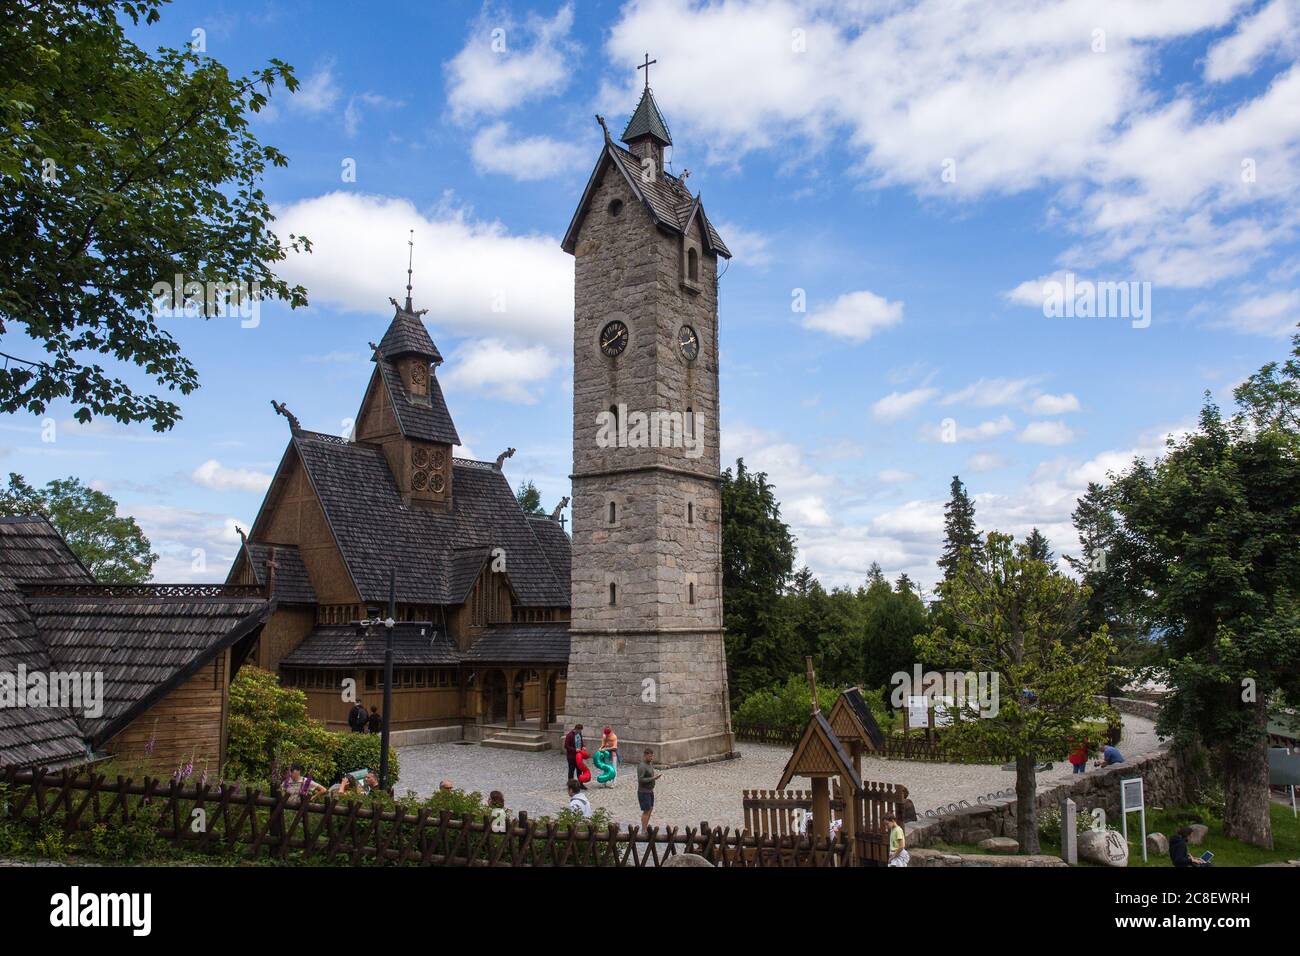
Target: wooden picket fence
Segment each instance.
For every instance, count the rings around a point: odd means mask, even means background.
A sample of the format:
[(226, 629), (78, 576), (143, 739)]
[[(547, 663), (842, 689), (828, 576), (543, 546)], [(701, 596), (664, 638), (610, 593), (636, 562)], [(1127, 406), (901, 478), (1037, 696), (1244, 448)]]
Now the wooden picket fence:
[(681, 827), (581, 830), (528, 820), (526, 812), (510, 818), (459, 816), (423, 808), (414, 813), (357, 799), (308, 800), (272, 789), (270, 793), (207, 785), (191, 787), (146, 776), (140, 784), (119, 775), (114, 782), (91, 772), (10, 769), (0, 771), (4, 801), (0, 816), (41, 830), (55, 825), (68, 834), (97, 827), (130, 826), (143, 820), (174, 847), (205, 853), (233, 855), (249, 861), (297, 859), (353, 865), (486, 866), (587, 866), (658, 867), (680, 854), (696, 854), (724, 868), (845, 866), (849, 857), (848, 841), (841, 837), (818, 842), (796, 834), (778, 835), (711, 826)]
[[(908, 798), (908, 790), (904, 785), (865, 781), (861, 796), (863, 828), (855, 835), (854, 860), (858, 865), (884, 865), (887, 859), (887, 841), (884, 825), (885, 815), (892, 812), (902, 821), (906, 819), (904, 805)], [(799, 834), (800, 811), (812, 812), (812, 791), (794, 790), (745, 790), (742, 801), (746, 831), (780, 839), (788, 839)], [(837, 786), (830, 800), (831, 817), (843, 819), (846, 803)]]

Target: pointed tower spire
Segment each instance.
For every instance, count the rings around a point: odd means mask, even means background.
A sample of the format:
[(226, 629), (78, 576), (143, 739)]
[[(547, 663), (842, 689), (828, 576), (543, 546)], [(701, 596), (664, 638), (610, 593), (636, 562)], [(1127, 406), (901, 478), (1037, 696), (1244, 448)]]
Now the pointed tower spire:
[(410, 232), (408, 242), (408, 269), (407, 271), (408, 279), (406, 287), (406, 296), (405, 309), (408, 313), (413, 311), (412, 298), (413, 249), (413, 228)]

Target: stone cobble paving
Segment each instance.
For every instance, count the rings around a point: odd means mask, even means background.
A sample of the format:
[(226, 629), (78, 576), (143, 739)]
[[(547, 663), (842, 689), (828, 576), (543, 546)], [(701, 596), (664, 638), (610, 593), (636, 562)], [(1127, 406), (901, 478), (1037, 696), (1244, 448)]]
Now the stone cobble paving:
[[(528, 753), (452, 743), (407, 746), (400, 749), (401, 778), (398, 791), (414, 790), (421, 797), (429, 796), (445, 778), (462, 790), (502, 790), (509, 808), (535, 816), (556, 814), (566, 805), (566, 766), (562, 750)], [(740, 743), (738, 759), (667, 770), (656, 787), (656, 808), (651, 824), (737, 826), (743, 825), (742, 790), (774, 788), (790, 755), (790, 747)], [(997, 766), (940, 763), (864, 758), (863, 768), (866, 779), (906, 785), (918, 813), (964, 799), (974, 804), (980, 796), (1014, 787), (1014, 774)], [(594, 808), (607, 807), (615, 821), (623, 825), (639, 822), (633, 766), (628, 765), (611, 789), (589, 784), (589, 797)], [(1153, 751), (1160, 746), (1151, 721), (1128, 715), (1119, 748), (1127, 756)], [(1039, 775), (1040, 785), (1070, 777), (1072, 768), (1064, 759)]]

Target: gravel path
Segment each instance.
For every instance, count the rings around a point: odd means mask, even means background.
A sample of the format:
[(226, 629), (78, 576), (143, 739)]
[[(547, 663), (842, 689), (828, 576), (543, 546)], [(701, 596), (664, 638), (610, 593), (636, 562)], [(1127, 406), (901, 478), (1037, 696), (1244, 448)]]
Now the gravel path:
[[(529, 753), (452, 743), (407, 746), (399, 750), (401, 773), (398, 791), (413, 790), (422, 797), (430, 795), (444, 777), (464, 791), (501, 789), (510, 808), (536, 815), (557, 813), (567, 802), (565, 787), (566, 764), (561, 750)], [(740, 743), (738, 759), (665, 771), (656, 788), (656, 808), (652, 824), (697, 825), (704, 820), (713, 825), (743, 825), (742, 790), (774, 788), (790, 755), (790, 747)], [(918, 813), (962, 799), (974, 803), (978, 797), (1014, 786), (1014, 774), (997, 766), (934, 763), (864, 758), (863, 769), (866, 779), (906, 785)], [(610, 789), (591, 783), (588, 792), (593, 807), (606, 807), (621, 825), (639, 822), (633, 766), (629, 765)], [(1127, 757), (1157, 749), (1159, 743), (1151, 721), (1126, 714), (1120, 749)], [(1072, 767), (1063, 760), (1039, 775), (1040, 782), (1054, 782), (1070, 775)]]

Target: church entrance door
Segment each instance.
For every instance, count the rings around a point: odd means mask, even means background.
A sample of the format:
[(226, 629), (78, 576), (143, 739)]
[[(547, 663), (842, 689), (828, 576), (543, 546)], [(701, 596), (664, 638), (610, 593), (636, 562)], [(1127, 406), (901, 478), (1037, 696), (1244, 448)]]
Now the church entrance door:
[(482, 687), (485, 719), (493, 723), (506, 721), (507, 716), (507, 689), (505, 673), (499, 669), (493, 669), (484, 673)]

